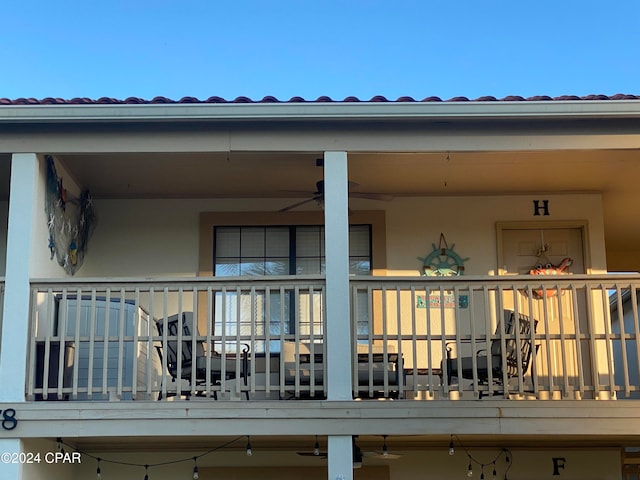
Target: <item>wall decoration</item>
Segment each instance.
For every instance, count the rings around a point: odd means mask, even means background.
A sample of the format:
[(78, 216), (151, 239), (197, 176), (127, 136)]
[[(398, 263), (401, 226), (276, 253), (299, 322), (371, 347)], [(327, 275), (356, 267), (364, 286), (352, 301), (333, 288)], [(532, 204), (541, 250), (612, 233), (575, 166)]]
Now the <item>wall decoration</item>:
[(45, 209), (47, 217), (49, 236), (48, 245), (51, 260), (55, 257), (60, 266), (69, 274), (73, 275), (81, 267), (86, 252), (89, 239), (95, 227), (95, 213), (93, 205), (93, 200), (88, 190), (83, 190), (78, 198), (71, 196), (63, 186), (63, 179), (57, 175), (54, 158), (47, 154), (47, 179), (45, 205)]
[[(567, 269), (573, 264), (573, 260), (566, 256), (559, 264), (555, 265), (548, 259), (547, 254), (549, 247), (544, 241), (543, 233), (541, 232), (542, 245), (536, 255), (538, 259), (535, 266), (529, 271), (529, 274), (534, 275), (563, 275), (568, 274)], [(558, 294), (557, 289), (551, 288), (553, 289), (537, 289), (533, 291), (534, 297), (541, 299), (544, 297), (551, 298)]]
[(422, 274), (426, 276), (458, 276), (463, 274), (464, 270), (464, 262), (470, 259), (460, 257), (454, 250), (455, 244), (449, 247), (442, 232), (440, 235), (439, 245), (432, 244), (433, 250), (430, 254), (423, 258), (419, 257), (417, 258), (423, 262)]
[[(416, 295), (416, 308), (456, 308), (456, 298), (454, 294), (450, 292), (447, 292), (442, 295), (438, 292), (433, 292), (429, 294), (428, 299), (423, 295)], [(469, 303), (469, 299), (468, 295), (459, 295), (458, 298), (457, 306), (462, 309), (468, 308)]]

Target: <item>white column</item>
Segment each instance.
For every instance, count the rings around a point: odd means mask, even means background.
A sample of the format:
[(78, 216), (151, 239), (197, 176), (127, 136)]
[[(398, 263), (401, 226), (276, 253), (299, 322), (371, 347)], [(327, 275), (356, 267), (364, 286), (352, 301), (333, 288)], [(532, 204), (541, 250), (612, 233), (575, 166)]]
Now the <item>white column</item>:
[(353, 480), (353, 457), (352, 436), (328, 436), (328, 480)]
[[(14, 154), (12, 158), (8, 225), (4, 304), (0, 350), (0, 402), (25, 402), (25, 382), (29, 325), (30, 272), (33, 228), (38, 171), (38, 157), (34, 154)], [(14, 478), (3, 476), (1, 478)]]
[(347, 156), (346, 152), (324, 152), (325, 218), (326, 291), (326, 309), (327, 389), (327, 400), (351, 400), (351, 336), (349, 294), (348, 229), (348, 193)]
[[(20, 480), (22, 477), (22, 466), (18, 463), (7, 463), (0, 461), (0, 478), (5, 479), (11, 479)], [(0, 454), (5, 454), (7, 453), (12, 454), (16, 453), (18, 454), (22, 452), (22, 442), (18, 439), (0, 439)]]

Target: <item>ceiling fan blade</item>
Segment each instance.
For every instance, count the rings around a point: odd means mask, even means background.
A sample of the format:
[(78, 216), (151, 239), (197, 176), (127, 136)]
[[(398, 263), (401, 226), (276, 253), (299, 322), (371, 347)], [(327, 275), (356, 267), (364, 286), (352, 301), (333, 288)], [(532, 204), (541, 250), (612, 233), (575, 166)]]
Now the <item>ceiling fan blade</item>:
[(293, 204), (283, 208), (278, 211), (281, 212), (285, 212), (310, 202), (314, 201), (318, 201), (322, 197), (317, 197), (315, 196), (313, 197)]
[(328, 457), (328, 453), (323, 451), (321, 451), (317, 456), (314, 452), (308, 451), (310, 452), (304, 451), (295, 452), (300, 456), (305, 456), (316, 457), (322, 459), (327, 459)]
[(382, 459), (393, 460), (398, 459), (402, 457), (402, 455), (398, 454), (389, 453), (385, 454), (384, 452), (372, 451), (365, 451), (361, 454), (365, 457)]
[(360, 198), (374, 200), (391, 201), (393, 198), (393, 196), (388, 194), (375, 193), (365, 192), (349, 192), (349, 196), (353, 198)]

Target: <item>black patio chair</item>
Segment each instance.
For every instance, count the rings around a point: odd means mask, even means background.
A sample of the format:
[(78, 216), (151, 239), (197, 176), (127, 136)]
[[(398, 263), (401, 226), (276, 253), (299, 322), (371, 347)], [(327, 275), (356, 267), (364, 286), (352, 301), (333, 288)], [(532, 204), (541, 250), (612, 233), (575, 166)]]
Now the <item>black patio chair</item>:
[[(186, 380), (191, 388), (180, 392), (188, 398), (194, 389), (197, 396), (206, 396), (207, 374), (211, 385), (219, 384), (224, 376), (224, 380), (231, 380), (241, 376), (246, 387), (248, 380), (248, 359), (249, 345), (242, 344), (240, 371), (236, 370), (236, 355), (232, 353), (223, 355), (211, 349), (206, 353), (202, 340), (195, 340), (195, 353), (193, 349), (194, 343), (192, 338), (193, 324), (193, 312), (184, 312), (180, 322), (178, 314), (167, 318), (167, 350), (163, 356), (162, 341), (155, 347), (169, 374), (176, 383)], [(178, 336), (179, 322), (182, 327), (182, 338), (181, 361), (178, 364)], [(164, 320), (157, 320), (156, 325), (159, 336), (163, 336), (164, 326)], [(210, 358), (210, 370), (207, 372), (207, 354)], [(217, 391), (213, 390), (213, 397), (217, 400)], [(249, 392), (245, 389), (245, 396), (249, 400)], [(196, 324), (195, 335), (199, 336)], [(195, 368), (192, 367), (195, 358)]]
[[(501, 329), (498, 323), (494, 337), (491, 342), (488, 356), (486, 348), (480, 349), (473, 356), (454, 356), (452, 346), (455, 342), (447, 343), (447, 359), (441, 363), (441, 375), (444, 375), (446, 361), (447, 384), (451, 385), (452, 377), (474, 380), (474, 356), (476, 369), (476, 378), (479, 384), (487, 386), (489, 392), (498, 393), (489, 382), (490, 375), (493, 385), (503, 385), (505, 374), (507, 381), (512, 378), (525, 375), (528, 371), (533, 349), (531, 330), (535, 333), (538, 321), (522, 314), (517, 314), (509, 310), (504, 310), (504, 338), (505, 352), (502, 351)], [(482, 398), (483, 393), (481, 389), (478, 396)], [(516, 335), (516, 324), (519, 332)]]

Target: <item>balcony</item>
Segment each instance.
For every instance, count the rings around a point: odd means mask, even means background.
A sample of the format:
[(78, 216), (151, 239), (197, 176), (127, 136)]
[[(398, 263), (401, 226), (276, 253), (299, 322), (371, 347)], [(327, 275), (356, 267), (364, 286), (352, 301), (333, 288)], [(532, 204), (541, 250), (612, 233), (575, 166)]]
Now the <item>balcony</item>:
[[(101, 281), (89, 279), (33, 281), (26, 395), (28, 400), (109, 401), (140, 400), (170, 402), (201, 399), (214, 401), (303, 400), (326, 398), (327, 359), (332, 349), (324, 340), (326, 332), (324, 281), (322, 277), (223, 278), (202, 277), (191, 279)], [(351, 277), (352, 342), (351, 363), (353, 398), (395, 401), (426, 401), (491, 399), (526, 400), (574, 400), (640, 398), (638, 302), (640, 275), (569, 275), (543, 278), (526, 276), (464, 277)]]

